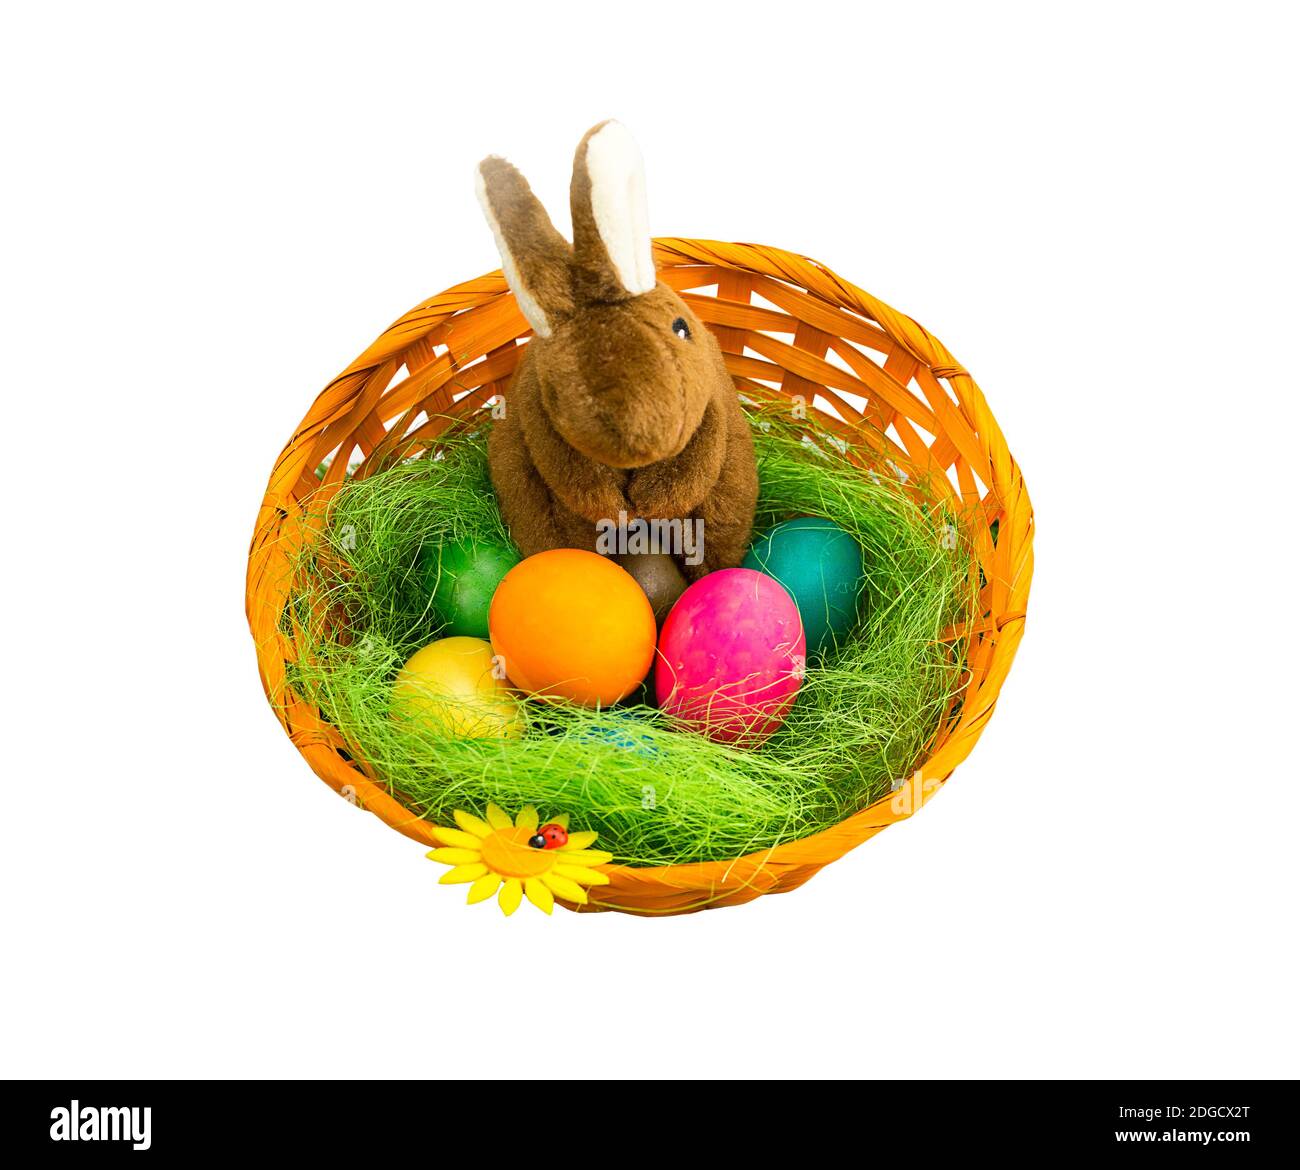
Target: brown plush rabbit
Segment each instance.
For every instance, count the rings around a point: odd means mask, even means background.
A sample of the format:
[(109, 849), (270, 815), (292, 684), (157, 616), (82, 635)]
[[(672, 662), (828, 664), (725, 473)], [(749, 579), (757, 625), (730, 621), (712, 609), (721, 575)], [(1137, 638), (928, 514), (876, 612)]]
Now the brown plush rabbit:
[[(656, 279), (647, 227), (643, 169), (638, 149), (624, 126), (609, 120), (586, 133), (575, 153), (571, 192), (574, 244), (560, 236), (521, 173), (503, 158), (489, 157), (478, 166), (478, 194), (499, 248), (507, 281), (533, 330), (489, 439), (490, 472), (510, 534), (526, 556), (560, 546), (621, 553), (608, 543), (611, 526), (624, 522), (665, 535), (683, 531), (687, 547), (645, 549), (676, 554), (690, 577), (739, 564), (749, 544), (758, 488), (751, 435), (717, 342), (678, 294)], [(698, 536), (703, 548), (688, 547)]]

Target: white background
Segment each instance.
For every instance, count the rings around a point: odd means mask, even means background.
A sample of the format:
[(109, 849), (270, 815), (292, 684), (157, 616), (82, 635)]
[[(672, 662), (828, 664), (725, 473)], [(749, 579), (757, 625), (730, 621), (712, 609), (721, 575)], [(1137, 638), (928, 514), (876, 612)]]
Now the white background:
[[(7, 15), (3, 57), (4, 494), (1, 1073), (11, 1076), (276, 1075), (1297, 1076), (1295, 457), (1296, 412), (1295, 35), (1287, 5), (559, 3), (541, 5), (170, 5), (24, 7)], [(423, 297), (498, 264), (472, 193), (472, 165), (487, 152), (506, 152), (527, 171), (563, 226), (570, 151), (588, 125), (613, 114), (633, 128), (646, 154), (655, 232), (769, 242), (817, 257), (932, 328), (981, 381), (1026, 475), (1038, 511), (1038, 563), (1027, 635), (997, 713), (974, 754), (936, 801), (790, 895), (670, 921), (466, 908), (415, 845), (350, 807), (312, 776), (264, 705), (242, 607), (247, 544), (271, 464), (318, 390), (389, 322)]]

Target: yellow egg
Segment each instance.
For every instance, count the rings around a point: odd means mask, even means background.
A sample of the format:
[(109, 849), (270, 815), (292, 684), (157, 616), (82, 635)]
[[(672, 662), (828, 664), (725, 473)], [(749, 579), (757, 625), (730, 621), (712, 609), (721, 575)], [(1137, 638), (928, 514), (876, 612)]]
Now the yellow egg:
[(461, 738), (520, 738), (524, 726), (519, 704), (493, 660), (493, 650), (486, 640), (458, 635), (438, 640), (416, 652), (401, 669), (394, 683), (391, 712), (398, 719), (422, 721), (438, 734)]

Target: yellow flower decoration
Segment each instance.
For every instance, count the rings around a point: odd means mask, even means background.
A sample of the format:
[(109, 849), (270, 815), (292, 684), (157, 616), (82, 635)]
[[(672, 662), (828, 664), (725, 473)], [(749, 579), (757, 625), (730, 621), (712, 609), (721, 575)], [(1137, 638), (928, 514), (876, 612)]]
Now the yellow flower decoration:
[[(581, 906), (589, 900), (584, 886), (609, 884), (609, 876), (595, 868), (612, 861), (612, 854), (588, 848), (598, 837), (594, 831), (569, 832), (566, 845), (552, 849), (537, 849), (527, 842), (538, 832), (539, 816), (535, 806), (525, 806), (514, 820), (494, 804), (488, 804), (484, 819), (457, 809), (453, 815), (459, 829), (432, 826), (431, 833), (443, 846), (428, 853), (426, 857), (453, 867), (440, 878), (440, 884), (470, 883), (467, 901), (471, 905), (496, 895), (504, 914), (512, 915), (524, 897), (546, 913), (551, 914), (556, 896)], [(568, 830), (568, 814), (560, 814), (549, 821)]]

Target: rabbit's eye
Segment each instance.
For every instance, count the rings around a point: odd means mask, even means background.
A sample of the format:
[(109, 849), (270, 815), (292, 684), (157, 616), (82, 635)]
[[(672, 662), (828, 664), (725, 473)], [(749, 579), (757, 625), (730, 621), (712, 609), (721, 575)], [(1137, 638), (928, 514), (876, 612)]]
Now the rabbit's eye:
[(683, 340), (688, 340), (691, 335), (689, 327), (684, 318), (678, 317), (672, 323), (672, 330), (676, 336)]

